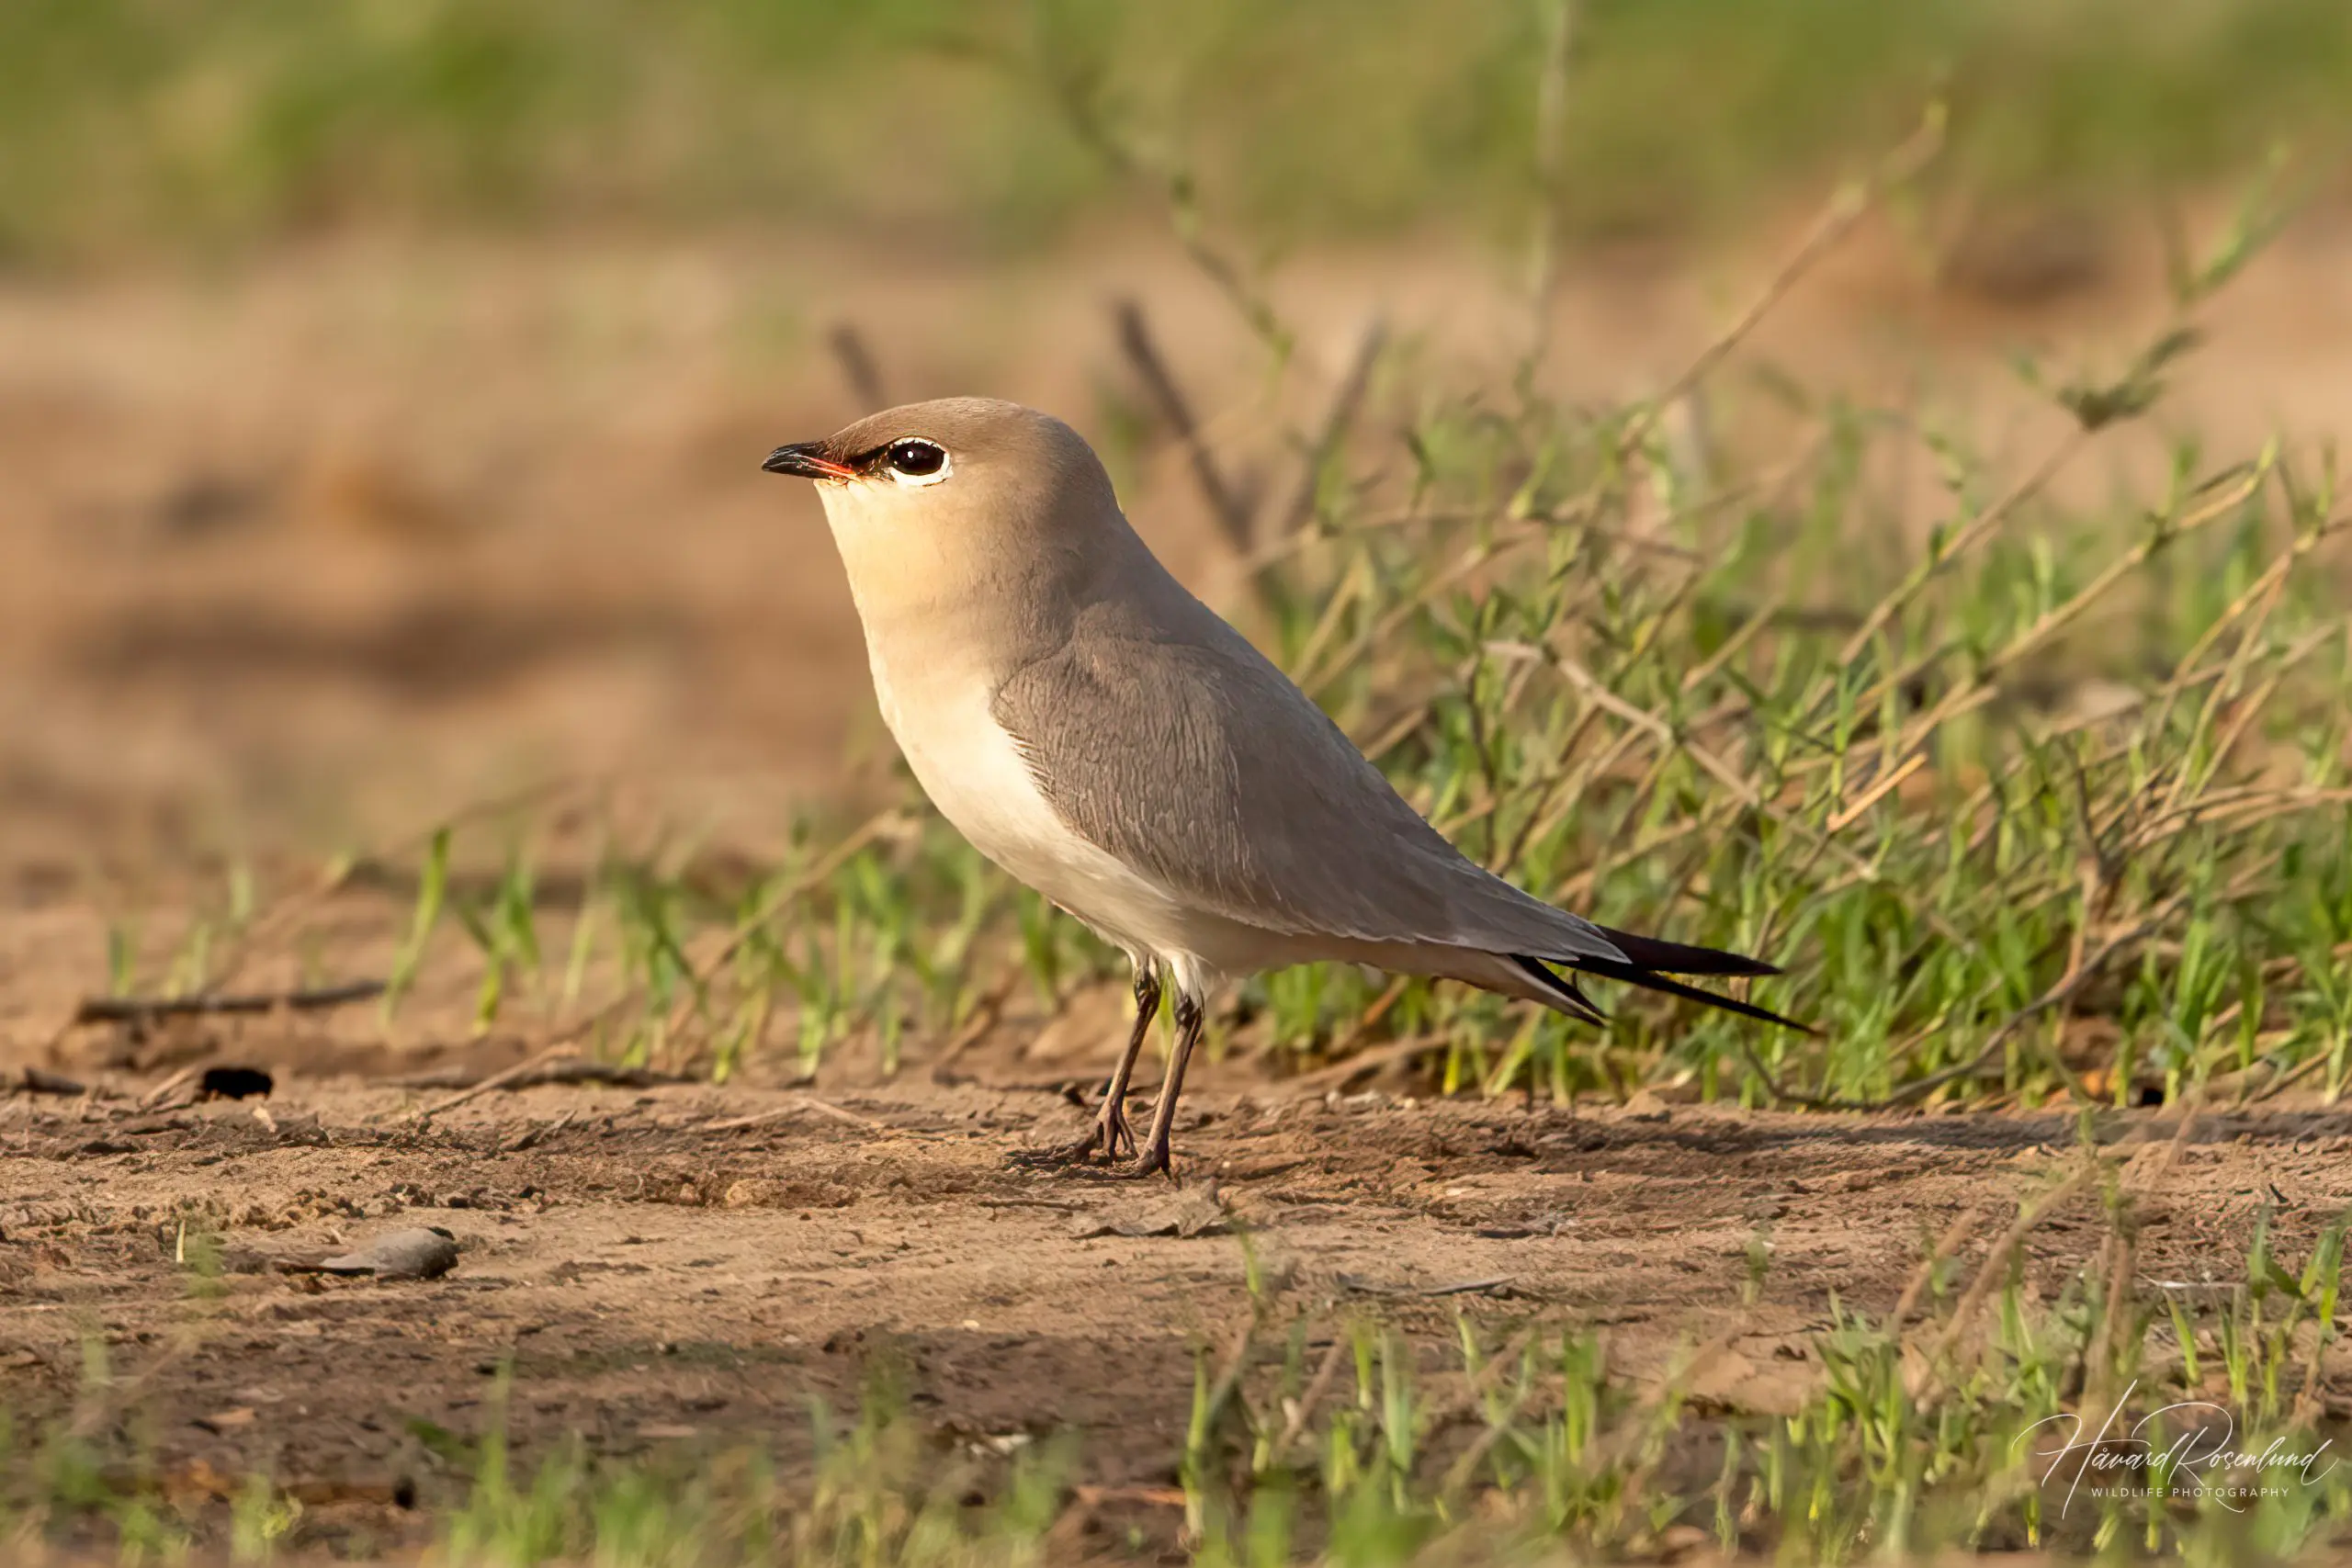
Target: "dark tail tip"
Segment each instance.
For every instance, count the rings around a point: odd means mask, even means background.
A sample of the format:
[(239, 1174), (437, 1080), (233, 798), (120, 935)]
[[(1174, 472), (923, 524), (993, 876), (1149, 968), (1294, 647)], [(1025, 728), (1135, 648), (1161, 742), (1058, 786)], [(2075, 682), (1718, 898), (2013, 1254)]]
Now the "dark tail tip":
[[(1664, 974), (1602, 959), (1582, 958), (1569, 964), (1573, 972), (1615, 980), (1815, 1037), (1820, 1032), (1812, 1026), (1749, 1002), (1720, 995), (1684, 984)], [(1545, 998), (1558, 1010), (1591, 1022), (1606, 1022), (1607, 1015), (1583, 993), (1572, 978), (1556, 974), (1545, 962), (1526, 954), (1510, 954), (1510, 960), (1545, 988)]]
[(1561, 976), (1541, 961), (1524, 954), (1511, 954), (1510, 959), (1543, 988), (1551, 1005), (1558, 1010), (1587, 1022), (1604, 1024), (1608, 1021), (1607, 1015), (1570, 980)]
[(1782, 974), (1781, 967), (1755, 958), (1722, 951), (1641, 936), (1600, 926), (1598, 930), (1621, 950), (1634, 968), (1669, 975), (1724, 976), (1764, 976)]
[(1599, 959), (1579, 959), (1573, 964), (1577, 971), (1623, 982), (1810, 1035), (1818, 1035), (1819, 1031), (1805, 1023), (1750, 1003), (1683, 984), (1660, 973)]

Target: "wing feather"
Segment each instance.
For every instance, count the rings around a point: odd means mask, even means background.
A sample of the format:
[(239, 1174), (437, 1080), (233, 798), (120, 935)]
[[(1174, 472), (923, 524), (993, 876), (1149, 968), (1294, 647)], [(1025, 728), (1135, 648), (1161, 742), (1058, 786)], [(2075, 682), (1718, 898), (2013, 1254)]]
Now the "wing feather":
[(1624, 962), (1626, 955), (1591, 923), (1545, 904), (1469, 862), (1411, 808), (1320, 709), (1227, 625), (1186, 595), (1199, 615), (1138, 615), (1135, 604), (1101, 604), (1080, 615), (1066, 642), (1015, 671), (993, 694), (992, 714), (1021, 749), (1041, 794), (1069, 829), (1197, 908), (1269, 931), (1373, 942), (1430, 942), (1556, 959)]

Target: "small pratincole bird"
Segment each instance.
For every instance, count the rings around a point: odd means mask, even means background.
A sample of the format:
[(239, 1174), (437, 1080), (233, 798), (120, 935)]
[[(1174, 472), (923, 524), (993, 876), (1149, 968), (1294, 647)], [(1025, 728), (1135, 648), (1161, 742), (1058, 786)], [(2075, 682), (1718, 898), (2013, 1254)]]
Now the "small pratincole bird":
[[(1129, 1174), (1170, 1170), (1172, 1120), (1212, 990), (1223, 978), (1323, 959), (1460, 980), (1590, 1021), (1603, 1019), (1573, 976), (1625, 981), (1774, 1023), (1802, 1027), (1764, 1009), (1687, 987), (1668, 976), (1767, 976), (1780, 971), (1756, 959), (1611, 931), (1544, 903), (1466, 859), (1409, 807), (1334, 723), (1274, 665), (1165, 570), (1124, 517), (1103, 467), (1085, 441), (1059, 420), (1007, 401), (954, 398), (877, 412), (826, 439), (777, 447), (763, 468), (815, 480), (859, 611), (881, 714), (933, 805), (987, 857), (1124, 950), (1135, 965), (1136, 1022), (1089, 1134), (1069, 1145), (1014, 1157), (1062, 1165), (1136, 1154)], [(1177, 1036), (1148, 1132), (1138, 1152), (1124, 1110), (1132, 1073), (1159, 1007), (1163, 974), (1174, 988)]]

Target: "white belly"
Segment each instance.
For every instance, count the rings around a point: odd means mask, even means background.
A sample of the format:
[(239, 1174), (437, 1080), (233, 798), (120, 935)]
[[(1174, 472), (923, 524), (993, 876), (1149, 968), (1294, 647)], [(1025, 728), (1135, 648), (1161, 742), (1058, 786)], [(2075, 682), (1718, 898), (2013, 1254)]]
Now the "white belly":
[(987, 858), (1138, 958), (1154, 955), (1199, 966), (1196, 923), (1168, 892), (1065, 826), (1037, 788), (1014, 740), (995, 721), (982, 683), (929, 672), (899, 680), (876, 654), (870, 660), (881, 713), (922, 786), (942, 814)]

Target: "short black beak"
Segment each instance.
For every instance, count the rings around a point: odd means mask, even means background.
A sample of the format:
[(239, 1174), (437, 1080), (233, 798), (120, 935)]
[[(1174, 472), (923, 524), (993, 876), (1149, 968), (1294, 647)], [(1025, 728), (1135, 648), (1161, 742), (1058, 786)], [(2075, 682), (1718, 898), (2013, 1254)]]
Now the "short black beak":
[(762, 466), (765, 472), (817, 479), (842, 479), (854, 478), (857, 471), (824, 457), (824, 443), (809, 442), (779, 446), (771, 453)]

